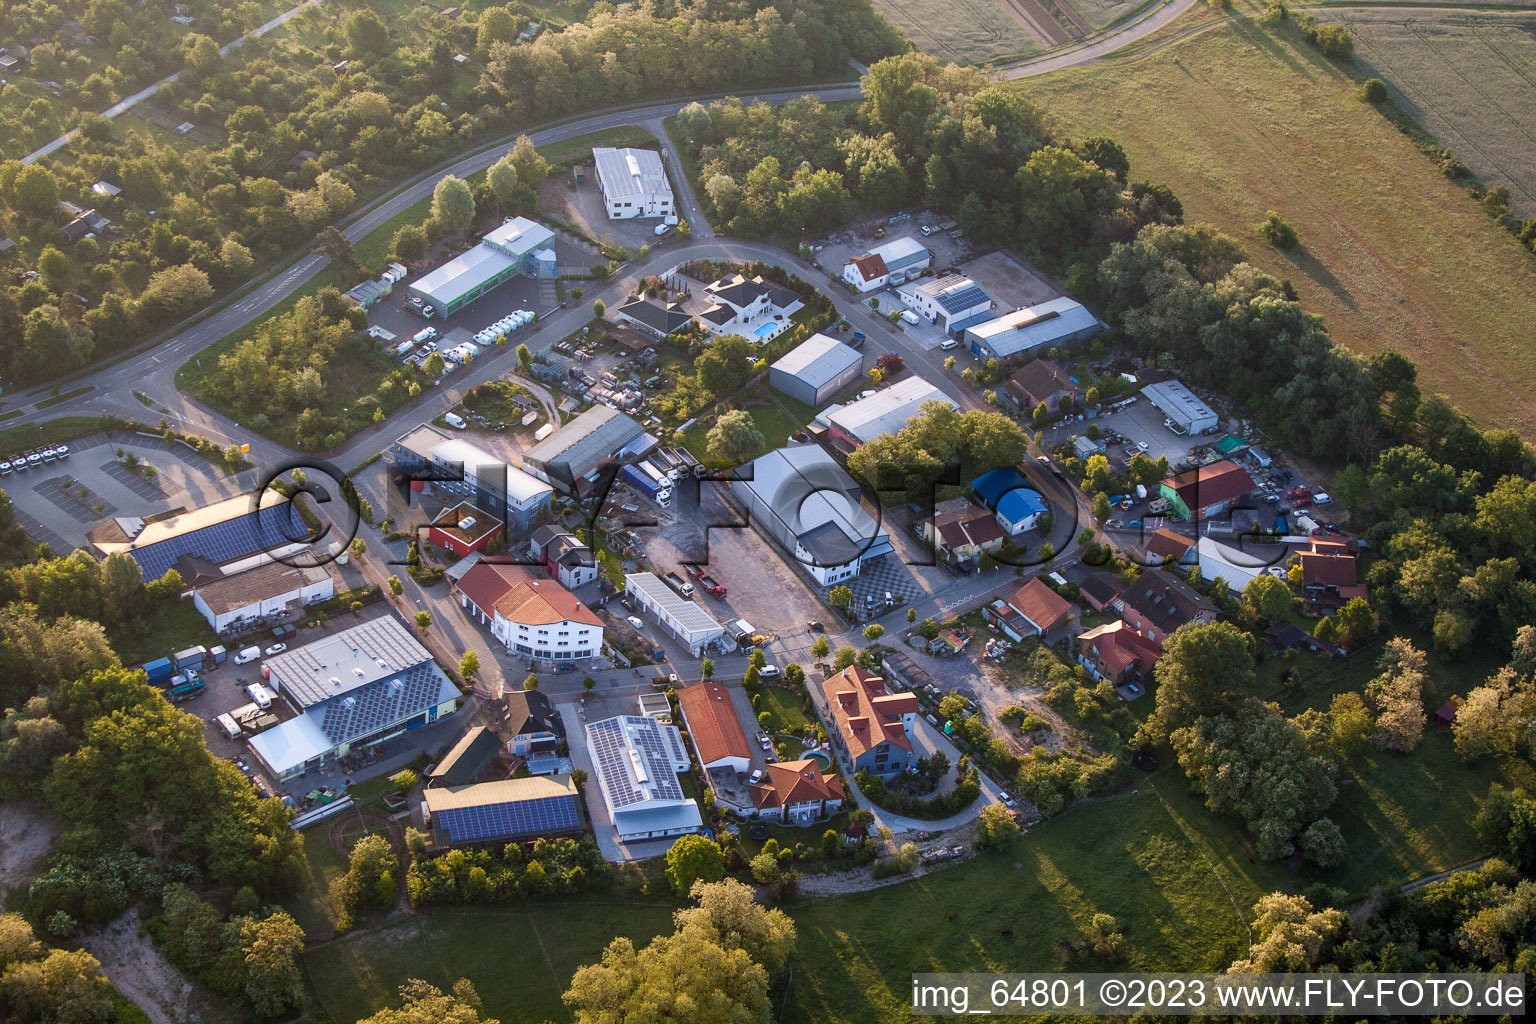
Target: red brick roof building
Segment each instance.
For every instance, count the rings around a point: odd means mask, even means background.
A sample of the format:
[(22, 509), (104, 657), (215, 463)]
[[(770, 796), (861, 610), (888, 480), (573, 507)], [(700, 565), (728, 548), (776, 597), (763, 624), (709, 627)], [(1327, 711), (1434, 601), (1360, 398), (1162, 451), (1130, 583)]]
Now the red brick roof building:
[(759, 818), (768, 818), (798, 824), (816, 820), (840, 809), (845, 799), (844, 787), (835, 775), (823, 775), (815, 759), (805, 759), (797, 761), (768, 764), (763, 782), (752, 787), (752, 794)]
[(910, 738), (919, 709), (916, 696), (909, 693), (891, 693), (881, 676), (856, 666), (851, 666), (821, 683), (834, 723), (832, 742), (846, 753), (855, 770), (867, 770), (876, 775), (887, 776), (903, 771), (915, 759)]
[(1122, 620), (1097, 627), (1078, 636), (1078, 659), (1097, 680), (1108, 680), (1116, 685), (1141, 680), (1149, 676), (1153, 666), (1162, 655), (1162, 648), (1157, 642), (1137, 632)]
[(750, 766), (752, 751), (731, 696), (725, 686), (712, 681), (704, 681), (678, 690), (677, 699), (690, 736), (704, 769), (729, 768), (738, 773), (745, 772)]

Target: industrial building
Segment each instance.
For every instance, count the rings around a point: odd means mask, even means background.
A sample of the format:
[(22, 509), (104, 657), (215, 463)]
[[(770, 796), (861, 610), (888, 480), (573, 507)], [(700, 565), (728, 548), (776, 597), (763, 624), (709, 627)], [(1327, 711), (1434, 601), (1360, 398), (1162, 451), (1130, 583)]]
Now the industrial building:
[(1063, 295), (1036, 306), (1019, 309), (964, 329), (965, 346), (979, 359), (996, 358), (1000, 360), (1036, 350), (1096, 337), (1105, 327), (1083, 304)]
[(607, 406), (595, 405), (524, 453), (524, 466), (529, 473), (570, 495), (583, 496), (600, 475), (598, 466), (643, 434), (643, 428), (631, 417)]
[(448, 498), (466, 499), (491, 512), (509, 527), (521, 531), (526, 530), (548, 507), (553, 490), (546, 482), (506, 462), (462, 438), (452, 437), (438, 428), (424, 424), (397, 438), (391, 446), (390, 457), (395, 469), (411, 478), (413, 490)]
[(689, 735), (699, 756), (700, 765), (708, 772), (717, 769), (727, 769), (737, 774), (745, 773), (751, 765), (752, 751), (730, 693), (723, 684), (706, 680), (677, 690), (677, 700)]
[(385, 614), (301, 647), (267, 658), (262, 664), (263, 679), (298, 712), (298, 716), (251, 738), (248, 745), (275, 778), (284, 782), (323, 764), (328, 757), (337, 757), (441, 719), (456, 710), (461, 694), (414, 635), (393, 615)]
[(325, 568), (317, 566), (296, 566), (277, 561), (265, 561), (255, 567), (195, 584), (191, 592), (193, 604), (215, 632), (222, 633), (250, 621), (288, 617), (309, 605), (333, 598), (335, 591), (333, 578)]
[(556, 255), (551, 245), (555, 236), (551, 230), (524, 217), (513, 217), (486, 234), (478, 245), (412, 283), (409, 290), (443, 315), (453, 315), (515, 276), (554, 279), (557, 273)]
[(699, 832), (704, 825), (697, 803), (684, 797), (677, 773), (689, 771), (690, 762), (678, 729), (646, 716), (618, 716), (586, 725), (588, 748), (602, 796), (620, 842), (662, 838)]
[(850, 260), (843, 266), (843, 281), (860, 293), (871, 291), (892, 284), (898, 284), (916, 278), (932, 264), (932, 252), (913, 237), (909, 236), (891, 240), (867, 251), (861, 256)]
[(1223, 460), (1173, 475), (1159, 483), (1160, 496), (1168, 499), (1172, 504), (1173, 513), (1186, 521), (1211, 517), (1225, 511), (1254, 490), (1255, 485), (1246, 470), (1230, 460)]
[(271, 487), (261, 495), (261, 509), (256, 509), (253, 495), (242, 495), (196, 509), (151, 520), (135, 517), (116, 517), (95, 528), (87, 535), (91, 546), (99, 556), (125, 551), (139, 563), (144, 580), (157, 580), (174, 567), (188, 588), (304, 551), (316, 535), (304, 522), (293, 502)]
[(583, 828), (580, 794), (570, 774), (500, 780), (471, 785), (431, 788), (423, 792), (423, 811), (436, 847), (497, 843), (579, 833)]
[(953, 409), (957, 406), (939, 388), (924, 378), (913, 375), (870, 396), (844, 405), (827, 408), (817, 419), (827, 424), (830, 439), (841, 448), (850, 451), (881, 435), (898, 432), (908, 420), (919, 413), (923, 404), (930, 401), (939, 401)]
[(658, 624), (684, 644), (695, 658), (700, 656), (706, 646), (725, 635), (725, 629), (697, 604), (682, 597), (652, 572), (630, 573), (625, 576), (625, 593), (641, 610), (655, 618)]
[(1202, 435), (1216, 429), (1219, 419), (1218, 414), (1181, 382), (1174, 379), (1146, 385), (1142, 390), (1142, 394), (1161, 410), (1179, 432), (1192, 436)]
[(596, 147), (592, 151), (597, 180), (604, 197), (607, 214), (610, 219), (673, 217), (677, 213), (674, 198), (659, 152), (629, 148)]
[(903, 284), (897, 290), (897, 294), (910, 310), (939, 327), (947, 334), (952, 334), (990, 319), (994, 303), (990, 296), (972, 279), (956, 274), (950, 274), (942, 277), (924, 278)]
[(855, 349), (825, 334), (817, 333), (770, 365), (768, 381), (771, 387), (814, 408), (818, 408), (853, 383), (861, 379), (862, 356)]
[(858, 575), (864, 563), (892, 552), (891, 536), (860, 503), (861, 487), (823, 448), (815, 445), (793, 445), (764, 454), (751, 463), (751, 472), (731, 483), (733, 493), (747, 506), (753, 525), (763, 530), (788, 553), (822, 586), (831, 586)]

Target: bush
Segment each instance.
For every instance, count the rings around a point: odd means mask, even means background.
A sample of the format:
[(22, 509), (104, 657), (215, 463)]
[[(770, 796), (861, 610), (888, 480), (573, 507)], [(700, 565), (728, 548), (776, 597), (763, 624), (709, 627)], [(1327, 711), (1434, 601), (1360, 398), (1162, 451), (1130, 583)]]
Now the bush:
[(1289, 251), (1298, 244), (1297, 232), (1275, 211), (1269, 210), (1266, 219), (1255, 226), (1256, 232), (1275, 248)]
[(1379, 105), (1388, 99), (1387, 86), (1381, 78), (1372, 77), (1364, 81), (1361, 85), (1358, 94), (1361, 100), (1375, 105)]
[(1306, 33), (1307, 39), (1321, 51), (1329, 59), (1341, 61), (1351, 59), (1353, 55), (1354, 43), (1353, 37), (1344, 26), (1337, 24), (1327, 24), (1309, 28)]

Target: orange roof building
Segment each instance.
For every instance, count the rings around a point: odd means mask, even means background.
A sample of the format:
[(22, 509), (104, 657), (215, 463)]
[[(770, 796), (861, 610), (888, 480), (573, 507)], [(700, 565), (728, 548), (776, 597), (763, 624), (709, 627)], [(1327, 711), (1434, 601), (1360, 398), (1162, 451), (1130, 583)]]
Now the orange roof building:
[(1020, 613), (1033, 629), (1033, 635), (1045, 636), (1073, 622), (1076, 618), (1074, 606), (1058, 594), (1041, 578), (1036, 577), (1024, 584), (1008, 598), (1008, 604)]
[(851, 666), (821, 683), (834, 722), (833, 741), (851, 761), (855, 771), (866, 770), (876, 775), (887, 776), (903, 771), (915, 759), (911, 739), (919, 706), (915, 694), (890, 692), (881, 676), (856, 666)]
[(1300, 554), (1303, 596), (1311, 610), (1331, 610), (1356, 597), (1365, 598), (1368, 593), (1367, 588), (1358, 582), (1356, 558), (1342, 542), (1317, 539), (1312, 540), (1312, 550)]
[(1177, 474), (1161, 481), (1160, 494), (1172, 503), (1174, 513), (1186, 521), (1212, 516), (1224, 510), (1254, 490), (1253, 480), (1246, 470), (1230, 460), (1223, 460)]
[(541, 662), (556, 664), (582, 661), (600, 654), (603, 640), (603, 622), (564, 586), (553, 580), (538, 578), (524, 566), (480, 561), (470, 568), (456, 585), (461, 604), (511, 652)]
[(704, 681), (678, 690), (677, 698), (686, 726), (704, 769), (727, 768), (736, 773), (744, 773), (750, 766), (752, 751), (730, 693), (724, 685), (711, 681)]
[(753, 800), (759, 818), (768, 818), (800, 824), (834, 813), (842, 807), (846, 796), (841, 781), (834, 775), (824, 775), (815, 759), (805, 759), (798, 761), (768, 764), (762, 783), (751, 787)]
[(1156, 641), (1137, 632), (1122, 620), (1096, 627), (1078, 636), (1078, 660), (1099, 680), (1108, 680), (1116, 685), (1138, 680), (1148, 675), (1162, 653), (1162, 648)]

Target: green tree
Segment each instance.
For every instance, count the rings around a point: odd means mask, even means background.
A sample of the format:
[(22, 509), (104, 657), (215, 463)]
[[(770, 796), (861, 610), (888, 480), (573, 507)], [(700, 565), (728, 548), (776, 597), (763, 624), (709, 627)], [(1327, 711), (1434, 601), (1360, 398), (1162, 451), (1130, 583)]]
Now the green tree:
[(885, 635), (885, 627), (877, 623), (871, 623), (864, 628), (863, 635), (866, 641), (873, 643)]
[(401, 1007), (381, 1009), (357, 1024), (499, 1024), (494, 1020), (480, 1017), (481, 1002), (471, 982), (461, 977), (453, 986), (452, 994), (446, 994), (423, 980), (413, 979), (400, 987), (399, 992), (402, 1002)]
[(758, 430), (751, 414), (744, 410), (737, 409), (722, 415), (706, 436), (706, 443), (711, 454), (730, 464), (739, 464), (761, 452), (765, 444), (762, 433)]
[(592, 316), (594, 320), (601, 320), (604, 316), (606, 312), (606, 304), (600, 299), (595, 299), (592, 304)]
[(508, 155), (498, 161), (487, 170), (486, 183), (499, 205), (505, 209), (513, 209), (522, 194), (516, 168)]
[(915, 607), (909, 607), (907, 610), (907, 620), (909, 624), (915, 623), (917, 619), (917, 611)]
[(408, 224), (402, 226), (395, 232), (392, 242), (392, 250), (398, 258), (407, 262), (414, 262), (423, 258), (430, 246), (426, 230), (420, 225)]
[(1020, 827), (1013, 813), (1002, 804), (990, 803), (981, 809), (978, 821), (978, 832), (977, 845), (982, 848), (1003, 848), (1020, 831)]
[(71, 279), (69, 259), (61, 252), (51, 245), (46, 245), (39, 254), (36, 265), (44, 283), (53, 291), (60, 292), (65, 290)]
[(1275, 621), (1282, 619), (1290, 610), (1293, 597), (1288, 586), (1275, 576), (1265, 573), (1251, 580), (1242, 591), (1243, 606), (1257, 619)]
[(1362, 101), (1377, 105), (1384, 103), (1389, 95), (1386, 84), (1381, 78), (1371, 77), (1362, 82), (1358, 91), (1358, 95)]
[(824, 634), (819, 634), (814, 641), (810, 649), (813, 657), (820, 659), (826, 658), (830, 652), (831, 646), (829, 638)]
[(516, 39), (520, 24), (507, 7), (490, 7), (481, 12), (477, 25), (477, 49), (487, 54), (494, 43), (513, 43)]
[(220, 246), (220, 262), (229, 278), (236, 280), (242, 280), (249, 275), (254, 266), (254, 259), (250, 249), (231, 236), (226, 236)]
[(524, 679), (522, 687), (524, 691), (532, 691), (539, 689), (539, 681), (536, 674), (531, 673)]
[(424, 632), (429, 629), (432, 623), (432, 615), (423, 609), (422, 611), (417, 612), (415, 619), (418, 629)]
[(717, 337), (695, 360), (695, 367), (699, 382), (711, 396), (720, 397), (731, 394), (744, 385), (750, 376), (756, 357), (756, 350), (745, 338), (735, 335)]
[(858, 658), (858, 650), (850, 646), (840, 646), (834, 651), (832, 667), (834, 673), (841, 672), (854, 664)]
[(710, 658), (701, 659), (700, 666), (701, 678), (708, 680), (713, 678), (716, 667), (715, 662)]
[(435, 186), (431, 205), (432, 217), (450, 234), (466, 232), (472, 224), (475, 216), (475, 204), (472, 190), (462, 179), (450, 174), (441, 179)]
[(724, 877), (725, 869), (724, 854), (716, 843), (700, 835), (686, 835), (679, 838), (668, 851), (665, 857), (666, 875), (678, 895), (685, 895), (693, 890), (695, 882), (717, 882)]
[(435, 379), (440, 377), (445, 372), (446, 366), (445, 360), (440, 352), (434, 351), (428, 357), (423, 367), (423, 372), (427, 377)]
[(137, 561), (125, 552), (114, 552), (103, 559), (99, 567), (101, 598), (105, 609), (116, 621), (125, 621), (136, 616), (139, 610), (135, 605), (143, 590), (142, 570)]
[(533, 360), (531, 351), (525, 343), (521, 343), (517, 346), (516, 355), (521, 369), (525, 374), (531, 371)]
[(462, 653), (459, 669), (460, 675), (467, 680), (472, 680), (478, 675), (480, 668), (480, 663), (477, 652), (471, 650), (467, 650)]
[(1107, 494), (1103, 491), (1099, 491), (1094, 497), (1092, 510), (1093, 518), (1102, 524), (1107, 521), (1113, 514), (1113, 507)]
[(1230, 622), (1186, 624), (1174, 632), (1164, 645), (1164, 653), (1154, 669), (1157, 681), (1156, 710), (1148, 725), (1163, 736), (1203, 717), (1217, 714), (1252, 691), (1254, 683), (1254, 659), (1246, 636)]
[(1255, 230), (1263, 239), (1276, 248), (1284, 250), (1293, 249), (1298, 243), (1297, 232), (1275, 211), (1271, 210), (1267, 212), (1266, 219), (1255, 225)]
[(12, 186), (12, 196), (18, 210), (40, 217), (52, 215), (59, 200), (58, 181), (48, 168), (36, 164), (22, 166), (17, 173)]
[(845, 585), (837, 585), (830, 590), (827, 597), (828, 602), (834, 607), (846, 614), (850, 613), (855, 601), (855, 596), (852, 590)]
[(245, 966), (245, 994), (258, 1014), (268, 1017), (279, 1017), (303, 1004), (303, 979), (298, 960), (304, 946), (305, 933), (287, 912), (279, 911), (261, 920), (248, 919), (242, 930), (242, 948)]
[(345, 32), (349, 47), (352, 53), (358, 55), (376, 55), (386, 53), (389, 49), (388, 32), (384, 25), (373, 11), (365, 9), (356, 12), (346, 21)]
[(403, 582), (398, 575), (392, 575), (387, 579), (387, 584), (391, 594), (398, 597), (402, 594), (404, 589)]

